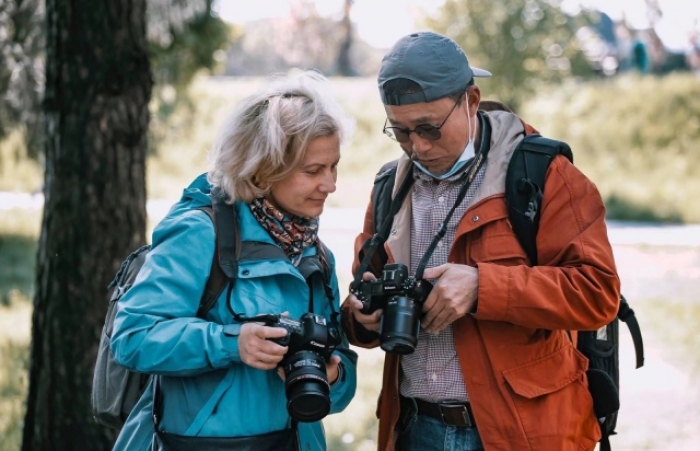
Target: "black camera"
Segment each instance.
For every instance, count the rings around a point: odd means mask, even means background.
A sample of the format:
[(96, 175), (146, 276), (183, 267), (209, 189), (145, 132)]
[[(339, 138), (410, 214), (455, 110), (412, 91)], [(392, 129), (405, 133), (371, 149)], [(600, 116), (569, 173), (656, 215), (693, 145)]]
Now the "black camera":
[(312, 422), (320, 420), (329, 413), (331, 405), (329, 393), (330, 387), (326, 371), (326, 365), (335, 349), (342, 341), (338, 328), (332, 324), (328, 324), (326, 318), (309, 312), (302, 315), (299, 321), (278, 314), (270, 315), (261, 315), (251, 318), (239, 319), (245, 322), (260, 322), (270, 327), (279, 327), (287, 330), (286, 336), (269, 340), (289, 348), (287, 353), (279, 365), (285, 373), (285, 390), (287, 398), (287, 409), (291, 417), (302, 422)]
[(403, 264), (397, 263), (385, 265), (381, 279), (361, 282), (357, 288), (353, 287), (352, 292), (363, 304), (362, 313), (369, 314), (379, 309), (384, 309), (380, 327), (380, 344), (382, 349), (387, 352), (397, 354), (408, 354), (414, 352), (419, 332), (422, 305), (432, 289), (432, 284), (424, 279), (418, 280), (409, 276), (407, 267)]

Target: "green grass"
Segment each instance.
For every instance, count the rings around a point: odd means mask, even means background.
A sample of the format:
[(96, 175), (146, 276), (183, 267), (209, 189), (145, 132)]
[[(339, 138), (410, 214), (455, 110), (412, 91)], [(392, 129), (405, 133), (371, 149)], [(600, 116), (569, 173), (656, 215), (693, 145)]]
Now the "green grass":
[(569, 142), (573, 151), (575, 164), (594, 181), (611, 209), (609, 216), (614, 219), (638, 219), (677, 222), (700, 222), (700, 205), (694, 195), (700, 190), (700, 83), (692, 74), (673, 74), (662, 78), (654, 77), (622, 76), (609, 80), (580, 83), (572, 82), (558, 88), (542, 86), (540, 95), (526, 104), (521, 112), (522, 116), (547, 136)]
[[(29, 343), (10, 340), (0, 340), (0, 390), (0, 450), (20, 450), (22, 425), (25, 409), (25, 399), (28, 386), (28, 365)], [(5, 314), (2, 307), (0, 307), (0, 314)]]

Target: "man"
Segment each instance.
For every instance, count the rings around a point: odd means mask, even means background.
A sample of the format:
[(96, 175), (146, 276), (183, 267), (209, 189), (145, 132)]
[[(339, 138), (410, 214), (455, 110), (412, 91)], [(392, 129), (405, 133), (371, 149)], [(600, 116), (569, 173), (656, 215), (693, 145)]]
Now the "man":
[[(588, 362), (575, 348), (569, 330), (595, 330), (615, 319), (619, 301), (619, 283), (604, 220), (605, 208), (596, 187), (563, 156), (555, 157), (547, 171), (537, 240), (538, 266), (533, 266), (514, 234), (508, 216), (505, 195), (506, 170), (516, 144), (534, 130), (509, 111), (479, 111), (481, 93), (473, 78), (492, 75), (469, 65), (466, 55), (451, 39), (428, 31), (402, 37), (383, 59), (377, 83), (387, 116), (384, 132), (398, 141), (405, 154), (398, 162), (394, 195), (407, 175), (415, 180), (396, 216), (384, 247), (389, 263), (404, 263), (413, 275), (465, 182), (471, 185), (449, 221), (443, 239), (438, 242), (422, 276), (435, 285), (422, 306), (421, 329), (414, 352), (406, 355), (386, 354), (379, 408), (379, 450), (591, 450), (602, 434), (595, 416), (585, 374)], [(352, 344), (369, 348), (377, 346), (382, 310), (363, 315), (361, 302), (351, 294), (342, 306), (343, 324)], [(368, 207), (364, 228), (356, 241), (356, 252), (374, 233), (372, 205)], [(382, 266), (374, 260), (365, 280), (381, 276)], [(354, 272), (361, 264), (355, 257)]]

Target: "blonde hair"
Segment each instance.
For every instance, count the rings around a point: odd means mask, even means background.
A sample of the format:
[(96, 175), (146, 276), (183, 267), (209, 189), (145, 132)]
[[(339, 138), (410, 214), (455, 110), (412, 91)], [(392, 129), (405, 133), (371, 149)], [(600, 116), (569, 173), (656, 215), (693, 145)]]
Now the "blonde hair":
[(273, 184), (286, 178), (303, 159), (307, 147), (314, 139), (338, 134), (340, 142), (344, 142), (354, 124), (330, 93), (330, 84), (324, 76), (314, 71), (304, 71), (284, 77), (274, 77), (257, 92), (240, 101), (233, 113), (225, 122), (212, 148), (210, 156), (210, 168), (207, 178), (212, 187), (222, 189), (229, 197), (231, 201), (240, 200), (247, 203), (268, 193)]

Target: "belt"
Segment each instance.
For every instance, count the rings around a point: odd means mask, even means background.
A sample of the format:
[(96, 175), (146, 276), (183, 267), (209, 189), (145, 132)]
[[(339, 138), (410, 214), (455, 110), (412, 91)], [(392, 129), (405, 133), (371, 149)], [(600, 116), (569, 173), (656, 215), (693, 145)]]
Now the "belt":
[(427, 416), (441, 420), (446, 425), (464, 427), (476, 427), (476, 423), (469, 403), (457, 403), (453, 404), (447, 403), (433, 403), (422, 400), (418, 398), (406, 398), (401, 396), (402, 405), (407, 407), (415, 403), (418, 414)]

